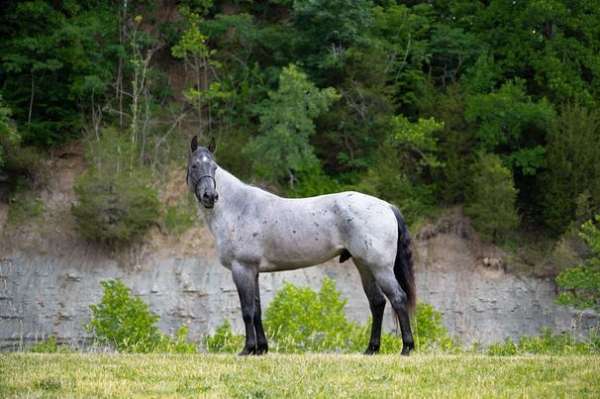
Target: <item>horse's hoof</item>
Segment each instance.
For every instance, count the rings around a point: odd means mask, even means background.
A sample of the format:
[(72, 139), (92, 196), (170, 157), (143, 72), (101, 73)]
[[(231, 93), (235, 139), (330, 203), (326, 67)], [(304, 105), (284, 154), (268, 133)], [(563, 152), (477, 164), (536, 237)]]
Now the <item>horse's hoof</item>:
[(364, 353), (364, 355), (374, 355), (378, 353), (379, 351), (379, 346), (372, 345), (370, 344), (367, 348)]
[(404, 344), (401, 353), (401, 355), (405, 356), (409, 356), (411, 351), (414, 350), (414, 343), (407, 343), (409, 344)]
[(242, 351), (238, 353), (238, 356), (248, 356), (257, 354), (256, 347), (248, 348), (245, 347)]
[(268, 345), (266, 344), (262, 345), (260, 343), (257, 347), (256, 351), (256, 355), (263, 355), (268, 353)]

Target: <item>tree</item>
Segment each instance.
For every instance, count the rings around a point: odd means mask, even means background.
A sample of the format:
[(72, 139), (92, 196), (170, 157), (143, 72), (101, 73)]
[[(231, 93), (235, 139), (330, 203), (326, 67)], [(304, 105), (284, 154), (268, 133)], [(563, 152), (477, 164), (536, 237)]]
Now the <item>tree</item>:
[(89, 108), (92, 103), (101, 99), (108, 89), (115, 69), (113, 63), (120, 48), (116, 42), (118, 25), (114, 23), (114, 2), (51, 2), (37, 0), (17, 2), (5, 2), (0, 19), (0, 70), (0, 89), (13, 110), (14, 116), (25, 142), (43, 145), (63, 142), (68, 138), (78, 135), (83, 125), (82, 110)]
[(13, 121), (11, 119), (11, 112), (10, 108), (5, 105), (1, 96), (0, 97), (0, 168), (2, 167), (5, 161), (5, 157), (4, 155), (6, 147), (13, 146), (18, 143), (19, 139), (20, 138)]
[(397, 116), (392, 118), (391, 125), (392, 133), (379, 149), (377, 162), (371, 168), (359, 186), (360, 190), (379, 196), (398, 205), (410, 224), (429, 212), (435, 203), (435, 184), (431, 184), (432, 173), (443, 165), (439, 160), (436, 133), (443, 128), (443, 124), (432, 118), (421, 118), (416, 122), (410, 122), (405, 116)]
[(287, 176), (292, 187), (295, 179), (295, 173), (308, 170), (318, 165), (318, 161), (309, 142), (309, 138), (315, 131), (314, 119), (321, 113), (327, 110), (332, 103), (339, 97), (333, 88), (320, 89), (308, 80), (307, 76), (293, 64), (283, 69), (280, 75), (278, 91), (269, 92), (269, 98), (256, 108), (260, 119), (260, 134), (247, 147), (248, 154), (252, 157), (257, 173), (266, 178), (275, 181)]
[(504, 238), (509, 231), (517, 226), (519, 222), (519, 218), (515, 208), (517, 193), (511, 171), (503, 165), (501, 159), (495, 154), (484, 154), (474, 166), (475, 170), (472, 185), (472, 192), (465, 210), (466, 214), (472, 218), (475, 227), (484, 237), (496, 242)]
[(600, 227), (600, 214), (597, 214), (594, 220), (589, 220), (581, 226), (580, 235), (588, 246), (591, 253), (588, 259), (579, 265), (568, 269), (560, 273), (556, 280), (561, 292), (558, 298), (558, 302), (562, 304), (569, 305), (579, 308), (592, 308), (596, 310), (600, 310)]
[(591, 209), (597, 211), (600, 207), (600, 110), (591, 110), (579, 105), (567, 105), (562, 108), (559, 116), (550, 130), (547, 147), (546, 170), (542, 177), (544, 190), (543, 197), (543, 215), (545, 224), (555, 233), (559, 234), (566, 230), (575, 219), (577, 207), (576, 200), (587, 191), (587, 206)]
[(513, 82), (506, 82), (498, 91), (487, 94), (478, 94), (470, 96), (467, 100), (465, 115), (467, 121), (478, 125), (477, 134), (480, 146), (485, 152), (496, 152), (504, 155), (507, 164), (524, 175), (535, 175), (542, 166), (545, 152), (541, 143), (554, 117), (553, 107), (546, 100), (534, 101), (525, 92), (524, 81), (517, 80)]

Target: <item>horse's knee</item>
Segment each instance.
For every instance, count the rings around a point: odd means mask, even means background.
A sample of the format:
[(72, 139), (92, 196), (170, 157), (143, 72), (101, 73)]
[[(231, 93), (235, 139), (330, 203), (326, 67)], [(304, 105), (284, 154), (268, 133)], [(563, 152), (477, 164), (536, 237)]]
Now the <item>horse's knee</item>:
[(385, 297), (377, 295), (379, 296), (374, 296), (370, 299), (370, 303), (371, 309), (373, 313), (380, 313), (384, 311), (386, 303)]
[(242, 316), (244, 323), (253, 323), (255, 315), (253, 311), (249, 310), (242, 310)]

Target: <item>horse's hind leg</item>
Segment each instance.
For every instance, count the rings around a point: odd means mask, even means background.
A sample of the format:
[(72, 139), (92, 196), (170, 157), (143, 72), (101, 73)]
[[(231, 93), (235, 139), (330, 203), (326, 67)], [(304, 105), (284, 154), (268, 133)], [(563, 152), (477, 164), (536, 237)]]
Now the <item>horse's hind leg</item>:
[(402, 336), (403, 344), (402, 355), (408, 355), (414, 348), (414, 342), (410, 325), (410, 321), (407, 304), (407, 295), (401, 287), (396, 278), (392, 269), (381, 268), (372, 272), (377, 284), (381, 289), (390, 302), (398, 318)]
[(233, 279), (239, 295), (246, 336), (245, 346), (239, 355), (257, 354), (257, 340), (255, 327), (256, 307), (257, 281), (258, 269), (238, 262), (233, 262), (231, 268)]
[(383, 317), (386, 301), (381, 289), (377, 286), (376, 282), (370, 270), (355, 260), (355, 263), (360, 275), (363, 288), (367, 297), (372, 315), (372, 321), (370, 341), (366, 350), (364, 353), (368, 355), (374, 354), (379, 352)]
[(268, 351), (268, 343), (264, 331), (262, 323), (261, 312), (260, 294), (259, 283), (258, 279), (259, 274), (257, 273), (256, 277), (255, 304), (255, 308), (254, 323), (257, 340), (256, 354), (266, 354)]

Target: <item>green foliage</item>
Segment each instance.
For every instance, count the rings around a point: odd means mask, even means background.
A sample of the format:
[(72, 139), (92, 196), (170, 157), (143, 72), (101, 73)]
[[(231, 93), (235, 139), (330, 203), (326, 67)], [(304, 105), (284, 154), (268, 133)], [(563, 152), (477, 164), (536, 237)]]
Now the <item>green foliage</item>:
[(278, 292), (265, 313), (265, 326), (273, 340), (276, 351), (287, 352), (316, 352), (326, 350), (343, 350), (348, 344), (348, 334), (354, 325), (347, 321), (343, 310), (346, 303), (336, 289), (333, 280), (327, 278), (323, 280), (321, 289), (318, 293), (308, 288), (299, 288), (287, 282)]
[(544, 329), (541, 335), (537, 336), (523, 336), (516, 343), (509, 339), (502, 343), (491, 344), (487, 351), (487, 355), (498, 356), (535, 355), (541, 354), (550, 355), (587, 355), (600, 353), (600, 338), (593, 334), (585, 340), (577, 340), (571, 335), (566, 333), (560, 334), (553, 334), (550, 329)]
[[(371, 321), (362, 326), (347, 320), (344, 312), (345, 302), (332, 279), (324, 278), (320, 292), (304, 287), (297, 287), (287, 282), (277, 293), (266, 311), (264, 322), (272, 351), (287, 353), (323, 352), (362, 352), (369, 341)], [(449, 336), (441, 321), (441, 315), (431, 305), (417, 304), (416, 319), (413, 323), (417, 349), (421, 351), (457, 351), (457, 345)], [(232, 332), (230, 324), (226, 321), (213, 334), (205, 339), (205, 346), (209, 352), (236, 352), (242, 347), (244, 339), (242, 335), (236, 335)], [(381, 339), (381, 353), (399, 353), (402, 348), (401, 338), (393, 334), (383, 333)]]
[[(597, 117), (600, 94), (600, 6), (589, 0), (501, 1), (373, 1), (275, 0), (266, 2), (194, 0), (179, 1), (177, 14), (167, 13), (153, 2), (135, 0), (124, 2), (31, 1), (7, 2), (0, 17), (0, 152), (9, 178), (31, 174), (29, 168), (14, 170), (26, 149), (16, 144), (15, 131), (25, 145), (34, 144), (44, 148), (80, 135), (81, 130), (97, 132), (112, 124), (129, 130), (137, 153), (131, 166), (150, 165), (155, 170), (185, 156), (182, 144), (192, 129), (217, 138), (221, 145), (218, 157), (225, 167), (245, 179), (259, 178), (276, 185), (288, 182), (290, 195), (309, 195), (338, 190), (347, 184), (398, 203), (410, 220), (416, 220), (438, 206), (466, 202), (474, 176), (477, 150), (499, 156), (512, 173), (525, 224), (543, 224), (557, 236), (576, 221), (576, 200), (588, 190), (588, 208), (595, 213), (600, 208)], [(443, 126), (420, 137), (410, 135), (431, 119)]]
[(476, 123), (480, 126), (477, 130), (481, 148), (488, 152), (494, 152), (501, 147), (508, 148), (509, 152), (504, 151), (508, 163), (514, 169), (518, 169), (525, 175), (535, 175), (537, 171), (543, 164), (545, 152), (541, 145), (527, 145), (535, 135), (543, 137), (548, 129), (554, 117), (553, 107), (545, 100), (535, 102), (525, 94), (524, 81), (517, 80), (513, 82), (507, 82), (496, 92), (485, 94), (478, 94), (470, 96), (467, 100), (465, 115), (467, 121)]
[(488, 154), (483, 154), (475, 165), (475, 169), (472, 186), (472, 191), (465, 213), (473, 219), (474, 226), (483, 236), (496, 242), (505, 238), (507, 234), (519, 224), (519, 218), (515, 206), (517, 191), (514, 186), (512, 175), (509, 169), (504, 166), (499, 156)]
[(68, 353), (72, 351), (69, 347), (62, 345), (58, 345), (57, 341), (55, 336), (51, 336), (46, 339), (35, 344), (28, 349), (29, 352), (38, 353)]
[(3, 71), (0, 89), (13, 109), (14, 117), (26, 142), (44, 145), (58, 143), (78, 134), (83, 122), (81, 109), (87, 110), (93, 97), (97, 101), (103, 97), (116, 70), (116, 55), (120, 50), (118, 39), (118, 25), (114, 22), (115, 2), (64, 2), (55, 4), (45, 1), (8, 2), (0, 19), (0, 35), (4, 38), (0, 44), (0, 67)]
[(550, 131), (547, 147), (546, 166), (547, 170), (543, 177), (544, 192), (543, 197), (543, 216), (545, 224), (558, 234), (564, 232), (576, 218), (577, 202), (585, 192), (587, 198), (585, 206), (593, 211), (600, 209), (600, 148), (600, 111), (588, 109), (579, 105), (568, 105), (562, 108), (559, 116)]
[(7, 220), (10, 225), (19, 225), (37, 218), (43, 215), (45, 207), (41, 199), (34, 197), (31, 192), (27, 190), (28, 191), (18, 191), (9, 198), (9, 204)]
[(169, 233), (178, 236), (193, 226), (197, 217), (193, 211), (195, 208), (185, 204), (178, 204), (173, 206), (167, 206), (164, 215), (164, 225)]
[(431, 213), (435, 203), (434, 195), (435, 186), (429, 183), (431, 174), (443, 165), (438, 158), (438, 151), (436, 134), (444, 125), (432, 118), (420, 119), (414, 123), (402, 116), (396, 116), (392, 122), (392, 138), (386, 142), (380, 147), (377, 162), (369, 171), (359, 186), (358, 189), (393, 202), (399, 206), (407, 220), (411, 223), (422, 217)]
[(71, 208), (79, 229), (83, 236), (91, 240), (111, 244), (128, 243), (144, 234), (160, 217), (160, 205), (156, 191), (151, 185), (151, 175), (137, 166), (137, 147), (125, 136), (111, 130), (105, 130), (99, 140), (91, 143), (87, 158), (93, 165), (76, 181), (75, 190), (78, 202)]
[(331, 177), (323, 172), (320, 168), (315, 168), (312, 170), (308, 170), (298, 174), (297, 178), (298, 182), (292, 189), (288, 190), (288, 194), (294, 197), (307, 197), (338, 192), (343, 191), (343, 186)]
[(298, 33), (294, 38), (295, 46), (299, 54), (306, 54), (305, 63), (311, 68), (315, 68), (323, 74), (323, 70), (336, 70), (345, 64), (345, 50), (353, 45), (360, 44), (365, 41), (364, 31), (372, 24), (371, 2), (367, 0), (359, 0), (351, 2), (340, 0), (319, 0), (313, 1), (301, 0), (293, 2), (293, 24)]
[(416, 348), (420, 351), (433, 351), (450, 352), (457, 351), (459, 347), (457, 342), (449, 336), (448, 331), (443, 324), (441, 314), (431, 305), (424, 303), (418, 303), (416, 307), (414, 322), (413, 323)]
[(114, 347), (117, 351), (132, 352), (150, 352), (155, 348), (160, 340), (160, 333), (155, 324), (160, 318), (151, 312), (148, 306), (140, 298), (132, 297), (129, 288), (119, 280), (109, 280), (101, 282), (104, 292), (100, 303), (90, 306), (92, 317), (86, 328), (93, 333), (98, 343)]
[(244, 344), (244, 337), (233, 333), (230, 323), (226, 320), (218, 327), (213, 335), (210, 335), (205, 338), (204, 343), (206, 350), (211, 353), (237, 353)]
[(591, 253), (590, 257), (583, 263), (579, 265), (565, 270), (557, 276), (556, 281), (561, 290), (557, 301), (562, 304), (569, 305), (579, 308), (592, 308), (596, 310), (600, 310), (600, 229), (598, 226), (600, 223), (600, 214), (597, 214), (595, 220), (589, 220), (581, 226), (580, 236), (585, 241), (589, 248)]
[(269, 93), (269, 99), (262, 103), (257, 109), (260, 120), (260, 126), (261, 134), (249, 144), (247, 150), (253, 161), (258, 174), (273, 181), (292, 175), (296, 172), (304, 171), (317, 167), (318, 163), (312, 147), (309, 143), (310, 136), (314, 134), (315, 130), (313, 119), (326, 110), (338, 97), (334, 89), (319, 89), (309, 80), (307, 76), (294, 65), (290, 65), (282, 70), (280, 77), (278, 91)]
[(0, 98), (0, 168), (4, 166), (5, 158), (6, 146), (13, 146), (18, 143), (20, 138), (14, 123), (11, 118), (12, 112), (8, 106), (6, 106), (1, 95)]
[(166, 353), (197, 353), (197, 348), (195, 344), (188, 341), (189, 326), (182, 325), (175, 331), (174, 338), (160, 333), (160, 338), (155, 348), (153, 348), (153, 352)]
[(163, 335), (155, 325), (159, 317), (151, 312), (147, 304), (137, 297), (133, 297), (129, 288), (121, 280), (108, 280), (102, 282), (103, 296), (99, 303), (90, 306), (92, 316), (90, 321), (86, 327), (93, 335), (98, 344), (107, 345), (121, 352), (164, 352), (191, 353), (195, 352), (195, 345), (186, 342), (188, 329), (183, 325), (176, 333), (174, 339)]

